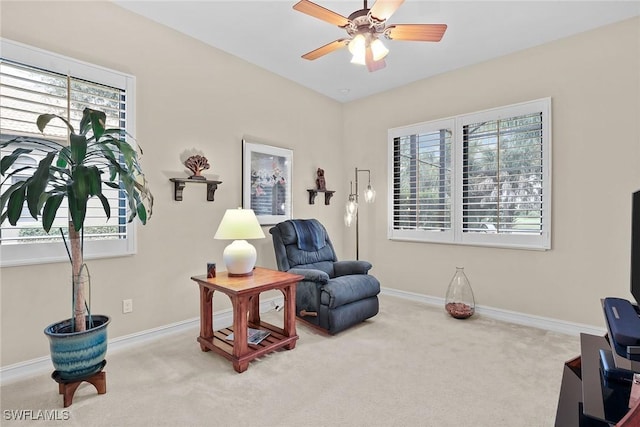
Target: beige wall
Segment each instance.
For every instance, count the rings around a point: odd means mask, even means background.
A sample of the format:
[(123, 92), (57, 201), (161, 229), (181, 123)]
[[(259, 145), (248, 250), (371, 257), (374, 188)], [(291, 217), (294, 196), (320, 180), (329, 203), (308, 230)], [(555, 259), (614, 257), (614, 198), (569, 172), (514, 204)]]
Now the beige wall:
[[(4, 37), (132, 74), (137, 77), (137, 138), (145, 149), (143, 163), (156, 197), (154, 216), (146, 227), (139, 227), (139, 252), (133, 257), (91, 261), (94, 311), (112, 315), (111, 338), (195, 317), (198, 313), (196, 286), (187, 278), (203, 272), (206, 261), (220, 260), (225, 243), (211, 239), (225, 209), (241, 204), (241, 137), (250, 134), (268, 143), (294, 149), (294, 216), (319, 218), (327, 226), (341, 257), (353, 257), (353, 232), (342, 227), (343, 200), (355, 167), (371, 168), (378, 203), (361, 207), (361, 258), (370, 260), (384, 287), (442, 297), (456, 265), (464, 265), (480, 305), (599, 326), (603, 324), (598, 299), (609, 294), (628, 297), (630, 192), (640, 187), (640, 148), (638, 122), (640, 115), (640, 21), (636, 19), (456, 71), (346, 105), (342, 105), (231, 56), (107, 3), (61, 2), (2, 2), (1, 30)], [(386, 240), (387, 128), (548, 96), (553, 97), (553, 250), (541, 252), (398, 242)], [(42, 330), (48, 323), (68, 317), (68, 266), (55, 264), (1, 269), (2, 366), (49, 354)], [(172, 201), (170, 177), (184, 174), (179, 163), (179, 155), (187, 148), (202, 149), (212, 164), (211, 172), (223, 181), (212, 204), (205, 201), (204, 187), (186, 187), (183, 202)], [(306, 188), (312, 187), (316, 167), (325, 168), (329, 187), (338, 191), (330, 206), (307, 204)], [(270, 237), (256, 243), (260, 265), (275, 267)], [(121, 315), (121, 300), (134, 299), (134, 313)], [(224, 297), (215, 299), (216, 310), (229, 307)], [(588, 200), (597, 200), (596, 209), (585, 209)]]
[[(212, 240), (225, 209), (241, 206), (241, 169), (242, 137), (248, 134), (269, 144), (294, 149), (293, 209), (297, 217), (317, 217), (329, 228), (338, 248), (342, 246), (341, 205), (308, 204), (307, 188), (313, 188), (316, 168), (325, 168), (328, 184), (342, 197), (348, 189), (348, 180), (341, 164), (342, 105), (334, 101), (220, 51), (147, 20), (109, 3), (85, 2), (10, 2), (2, 1), (1, 29), (3, 37), (135, 75), (137, 79), (137, 139), (144, 149), (143, 165), (155, 197), (154, 214), (147, 226), (138, 226), (138, 254), (131, 257), (91, 261), (94, 312), (112, 315), (109, 333), (112, 338), (196, 317), (199, 309), (197, 287), (188, 277), (204, 273), (208, 261), (222, 262), (222, 251), (228, 242)], [(50, 323), (70, 317), (69, 268), (65, 263), (35, 266), (1, 269), (2, 367), (48, 354), (48, 343), (42, 331)], [(215, 202), (206, 202), (205, 186), (195, 185), (185, 187), (183, 202), (173, 201), (171, 176), (187, 176), (180, 162), (180, 153), (191, 148), (201, 149), (213, 165), (207, 173), (218, 175), (222, 182), (215, 195)], [(265, 226), (266, 239), (254, 242), (259, 254), (258, 265), (276, 268), (269, 232)], [(134, 313), (121, 315), (121, 301), (128, 298), (134, 299)], [(230, 307), (226, 297), (216, 295), (215, 309)]]
[[(346, 105), (344, 111), (344, 140), (349, 142), (347, 157), (356, 159), (359, 165), (373, 168), (378, 186), (378, 202), (361, 216), (363, 258), (375, 260), (375, 273), (386, 287), (443, 297), (456, 265), (464, 266), (474, 290), (477, 304), (518, 312), (604, 327), (600, 298), (607, 296), (631, 297), (629, 290), (630, 240), (630, 194), (640, 188), (640, 20), (636, 18), (542, 46), (448, 73)], [(387, 138), (386, 129), (534, 99), (552, 97), (553, 163), (552, 250), (544, 252), (387, 241)], [(364, 128), (357, 123), (368, 123)]]

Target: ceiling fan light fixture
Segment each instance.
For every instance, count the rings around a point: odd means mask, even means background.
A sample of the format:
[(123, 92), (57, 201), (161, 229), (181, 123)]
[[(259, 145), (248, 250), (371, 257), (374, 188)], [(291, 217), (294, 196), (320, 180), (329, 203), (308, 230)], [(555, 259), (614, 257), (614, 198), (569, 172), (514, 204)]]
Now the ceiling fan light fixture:
[(348, 48), (350, 52), (353, 56), (351, 62), (352, 63), (360, 65), (365, 65), (366, 40), (365, 36), (361, 34), (357, 34), (348, 44)]
[(351, 63), (359, 65), (366, 65), (365, 53), (364, 49), (361, 53), (357, 53), (352, 56)]
[(389, 52), (389, 51), (379, 38), (377, 39), (372, 42), (370, 46), (372, 51), (374, 61), (378, 61), (386, 57)]
[(403, 3), (406, 0), (375, 0), (373, 6), (369, 9), (365, 0), (363, 8), (355, 11), (347, 17), (323, 7), (309, 0), (298, 0), (293, 9), (341, 28), (347, 32), (347, 36), (336, 40), (302, 55), (302, 59), (314, 60), (346, 46), (352, 55), (351, 63), (366, 65), (370, 72), (380, 70), (386, 66), (384, 59), (389, 51), (379, 38), (383, 36), (391, 40), (431, 42), (440, 42), (447, 28), (447, 24), (400, 24), (386, 25), (389, 19)]
[(366, 40), (365, 36), (361, 34), (357, 34), (348, 44), (348, 48), (351, 54), (354, 55), (364, 54), (366, 44)]

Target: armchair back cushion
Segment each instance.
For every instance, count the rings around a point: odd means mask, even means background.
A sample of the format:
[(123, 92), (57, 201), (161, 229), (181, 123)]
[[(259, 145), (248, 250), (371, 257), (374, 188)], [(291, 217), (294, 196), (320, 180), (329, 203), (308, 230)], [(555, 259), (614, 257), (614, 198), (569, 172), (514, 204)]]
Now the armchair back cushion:
[(318, 231), (323, 234), (319, 239), (325, 242), (324, 246), (316, 251), (309, 251), (301, 250), (298, 246), (298, 235), (292, 221), (286, 221), (276, 225), (278, 233), (271, 233), (274, 239), (280, 239), (282, 244), (276, 245), (274, 241), (274, 247), (279, 270), (283, 271), (287, 271), (293, 268), (315, 269), (323, 271), (331, 278), (335, 277), (334, 264), (337, 260), (334, 248), (324, 226), (314, 219), (306, 220), (314, 222)]

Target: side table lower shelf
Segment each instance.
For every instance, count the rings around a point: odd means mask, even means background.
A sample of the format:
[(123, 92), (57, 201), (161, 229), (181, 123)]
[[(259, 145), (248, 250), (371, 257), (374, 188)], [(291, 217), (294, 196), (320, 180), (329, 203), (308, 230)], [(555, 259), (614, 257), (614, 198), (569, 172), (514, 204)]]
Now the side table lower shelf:
[(283, 329), (261, 320), (260, 324), (248, 323), (248, 327), (256, 329), (268, 330), (271, 334), (257, 345), (248, 344), (249, 351), (245, 354), (238, 357), (233, 355), (234, 341), (226, 338), (233, 332), (233, 328), (225, 328), (214, 332), (213, 338), (198, 337), (197, 341), (206, 349), (213, 351), (233, 362), (234, 366), (238, 365), (245, 366), (251, 361), (273, 351), (277, 350), (281, 348), (290, 349), (294, 348), (295, 344), (298, 339), (297, 335), (289, 337), (286, 336)]

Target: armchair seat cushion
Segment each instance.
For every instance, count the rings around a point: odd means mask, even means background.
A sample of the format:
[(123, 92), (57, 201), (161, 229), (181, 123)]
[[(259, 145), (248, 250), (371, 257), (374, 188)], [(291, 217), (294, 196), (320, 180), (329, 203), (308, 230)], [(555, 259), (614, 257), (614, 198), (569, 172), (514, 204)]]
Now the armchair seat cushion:
[(349, 275), (337, 277), (332, 279), (322, 287), (321, 298), (321, 304), (325, 305), (331, 309), (371, 297), (376, 296), (380, 291), (380, 283), (374, 276), (361, 274), (359, 275)]

